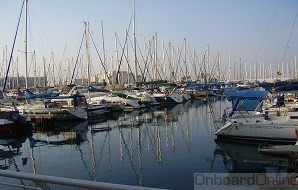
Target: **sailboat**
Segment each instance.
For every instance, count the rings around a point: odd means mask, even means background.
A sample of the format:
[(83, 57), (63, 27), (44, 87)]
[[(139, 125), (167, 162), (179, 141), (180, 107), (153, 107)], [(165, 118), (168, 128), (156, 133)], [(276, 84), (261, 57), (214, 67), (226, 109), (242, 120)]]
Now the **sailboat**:
[[(24, 132), (29, 131), (31, 128), (31, 124), (27, 121), (27, 117), (22, 116), (19, 112), (16, 105), (17, 101), (12, 99), (5, 95), (6, 85), (8, 79), (8, 75), (12, 59), (15, 42), (15, 41), (17, 34), (17, 30), (16, 32), (11, 52), (8, 66), (3, 87), (1, 94), (0, 105), (0, 136), (4, 136), (15, 137), (15, 134), (20, 134)], [(23, 8), (25, 1), (24, 1), (21, 12)], [(17, 29), (18, 31), (18, 26)]]
[(88, 86), (86, 95), (84, 94), (87, 98), (85, 106), (82, 108), (85, 108), (87, 112), (87, 115), (89, 120), (93, 120), (98, 118), (100, 117), (104, 117), (108, 111), (107, 110), (107, 106), (101, 102), (97, 102), (95, 103), (91, 101), (90, 90), (91, 81), (90, 78), (91, 73), (90, 72), (90, 58), (88, 46), (89, 27), (89, 22), (85, 22), (85, 29), (84, 34), (86, 42), (86, 46), (87, 64)]
[(81, 107), (84, 104), (83, 97), (76, 95), (71, 95), (69, 94), (65, 95), (61, 95), (58, 93), (51, 92), (49, 93), (42, 93), (38, 94), (32, 93), (29, 89), (28, 85), (27, 56), (28, 52), (27, 47), (27, 21), (28, 13), (27, 9), (28, 5), (28, 0), (24, 0), (25, 7), (26, 11), (25, 18), (26, 22), (25, 24), (26, 28), (25, 33), (25, 64), (26, 68), (25, 71), (26, 75), (25, 78), (25, 82), (26, 86), (25, 93), (26, 102), (23, 104), (18, 106), (20, 113), (24, 115), (29, 116), (34, 120), (39, 120), (37, 121), (46, 120), (87, 120), (87, 114), (86, 110)]

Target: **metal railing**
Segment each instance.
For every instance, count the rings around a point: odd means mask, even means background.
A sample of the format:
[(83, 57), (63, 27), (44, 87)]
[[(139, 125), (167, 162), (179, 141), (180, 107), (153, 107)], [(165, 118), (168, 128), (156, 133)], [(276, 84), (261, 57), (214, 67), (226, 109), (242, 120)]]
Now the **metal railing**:
[[(116, 189), (127, 190), (156, 190), (156, 188), (152, 188), (135, 186), (116, 184), (99, 182), (83, 180), (67, 178), (51, 176), (36, 174), (35, 174), (20, 172), (5, 170), (0, 170), (0, 176), (5, 177), (19, 179), (32, 181), (36, 183), (40, 183), (53, 184), (79, 188), (84, 189), (99, 189), (108, 190), (113, 189), (118, 190)], [(17, 184), (0, 182), (0, 185), (5, 186), (10, 186), (22, 188), (33, 189), (44, 189), (43, 187), (39, 188), (37, 187), (21, 185)], [(41, 186), (46, 185), (44, 184)]]

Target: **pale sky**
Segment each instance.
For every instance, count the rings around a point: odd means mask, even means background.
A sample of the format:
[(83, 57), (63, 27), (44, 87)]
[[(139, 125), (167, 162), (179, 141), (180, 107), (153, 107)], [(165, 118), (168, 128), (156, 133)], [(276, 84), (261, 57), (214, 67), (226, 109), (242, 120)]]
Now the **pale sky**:
[[(170, 41), (175, 49), (183, 47), (183, 41), (185, 37), (190, 50), (195, 52), (201, 58), (209, 44), (212, 60), (216, 57), (219, 51), (223, 67), (227, 65), (229, 53), (231, 54), (232, 62), (239, 62), (240, 57), (243, 63), (252, 64), (258, 62), (276, 65), (284, 58), (284, 62), (291, 62), (298, 53), (298, 21), (294, 22), (298, 9), (298, 0), (187, 0), (183, 1), (173, 0), (136, 0), (136, 35), (137, 41), (144, 54), (148, 54), (144, 49), (144, 42), (148, 43), (157, 32), (158, 54), (161, 60), (162, 54), (162, 41), (167, 45)], [(119, 37), (120, 42), (123, 46), (125, 39), (125, 32), (128, 28), (133, 10), (133, 0), (29, 0), (29, 18), (28, 51), (36, 51), (38, 61), (40, 65), (44, 56), (49, 63), (51, 58), (51, 51), (55, 56), (56, 62), (61, 62), (66, 44), (66, 58), (77, 57), (84, 28), (84, 21), (88, 21), (100, 54), (102, 56), (102, 44), (101, 21), (103, 21), (104, 39), (108, 65), (115, 56), (115, 32)], [(3, 58), (3, 50), (7, 44), (9, 54), (10, 52), (23, 0), (0, 0), (0, 21), (1, 27), (0, 31), (1, 63)], [(19, 57), (19, 62), (23, 62), (24, 38), (24, 22), (22, 18), (15, 49), (14, 57)], [(99, 60), (91, 41), (90, 48), (92, 64), (96, 71), (102, 69), (95, 66)], [(133, 37), (131, 26), (129, 34), (131, 41)], [(132, 55), (132, 47), (128, 48)], [(117, 47), (120, 54), (121, 48)]]

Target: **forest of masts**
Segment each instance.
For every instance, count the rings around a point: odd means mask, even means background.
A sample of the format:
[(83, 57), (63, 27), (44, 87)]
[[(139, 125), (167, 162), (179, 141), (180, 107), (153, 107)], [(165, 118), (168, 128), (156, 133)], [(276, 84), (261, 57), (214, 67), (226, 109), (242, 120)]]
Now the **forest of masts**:
[[(13, 56), (7, 84), (8, 89), (19, 87), (25, 87), (25, 68), (28, 68), (28, 81), (29, 87), (56, 86), (67, 85), (71, 83), (80, 85), (97, 84), (105, 81), (108, 85), (117, 83), (134, 84), (137, 82), (148, 82), (160, 80), (166, 80), (172, 82), (191, 81), (195, 81), (203, 83), (211, 82), (234, 81), (272, 81), (278, 79), (283, 80), (297, 78), (297, 71), (296, 56), (289, 61), (276, 63), (248, 63), (238, 58), (232, 58), (232, 54), (222, 55), (218, 52), (214, 53), (208, 45), (202, 53), (198, 54), (196, 50), (193, 50), (185, 37), (180, 45), (175, 46), (170, 42), (160, 41), (156, 32), (148, 41), (137, 39), (134, 30), (132, 38), (127, 29), (125, 33), (124, 40), (120, 40), (117, 33), (114, 34), (114, 49), (108, 58), (108, 52), (105, 48), (103, 22), (101, 22), (101, 33), (100, 48), (96, 43), (93, 32), (89, 30), (89, 22), (84, 22), (85, 26), (77, 55), (67, 55), (67, 45), (65, 45), (61, 58), (58, 58), (52, 50), (49, 57), (38, 56), (38, 50), (28, 50), (27, 63), (27, 67), (24, 66), (24, 52), (18, 54), (20, 56)], [(6, 44), (2, 49), (0, 71), (0, 85), (3, 86), (3, 82), (7, 71), (10, 53), (8, 46)]]

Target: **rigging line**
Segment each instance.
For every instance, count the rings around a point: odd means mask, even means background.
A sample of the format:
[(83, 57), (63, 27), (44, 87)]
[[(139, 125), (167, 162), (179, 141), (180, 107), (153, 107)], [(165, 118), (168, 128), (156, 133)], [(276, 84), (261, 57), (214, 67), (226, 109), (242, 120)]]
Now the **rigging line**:
[[(167, 65), (169, 68), (171, 74), (174, 70), (174, 63), (172, 62), (174, 62), (169, 55), (168, 50), (167, 52), (166, 48), (164, 44), (163, 47), (165, 55), (168, 59), (167, 60), (169, 64)], [(172, 48), (172, 46), (171, 45), (169, 50), (171, 54)]]
[(154, 73), (152, 71), (151, 72), (149, 67), (151, 66), (153, 58), (152, 49), (153, 45), (152, 45), (153, 43), (150, 39), (149, 41), (149, 45), (147, 58), (147, 62), (144, 69), (146, 69), (149, 74), (150, 80), (153, 81), (153, 76), (149, 73)]
[(254, 62), (256, 63), (257, 61), (257, 57), (259, 53), (265, 39), (269, 30), (269, 28), (270, 28), (274, 18), (277, 12), (278, 8), (280, 4), (280, 0), (279, 1), (275, 9), (274, 14), (273, 14), (269, 24), (262, 40), (257, 52), (255, 56), (255, 58)]
[(287, 51), (289, 48), (290, 41), (291, 39), (295, 24), (298, 14), (298, 8), (296, 14), (296, 15), (293, 23), (289, 37), (286, 45), (284, 53), (282, 59), (282, 63), (284, 61), (285, 55)]
[[(120, 67), (123, 60), (123, 56), (125, 52), (124, 53), (125, 49), (125, 48), (121, 48), (122, 50), (121, 56), (119, 62), (116, 74), (116, 83), (119, 84), (119, 76), (118, 78), (120, 71)], [(125, 47), (127, 42), (128, 31), (126, 29), (126, 35), (125, 39), (124, 46)], [(118, 36), (116, 33), (117, 41), (119, 41)]]
[(24, 0), (21, 8), (21, 12), (20, 13), (18, 22), (16, 31), (14, 39), (12, 48), (9, 61), (8, 66), (6, 73), (5, 80), (4, 79), (3, 90), (2, 90), (4, 93), (6, 85), (8, 77), (9, 70), (11, 65), (13, 53), (14, 52), (14, 48), (17, 36), (19, 26), (21, 18), (21, 17), (23, 10), (24, 5), (26, 0)]
[(79, 51), (77, 55), (76, 61), (75, 64), (72, 75), (71, 79), (70, 84), (71, 85), (74, 78), (75, 71), (77, 66), (79, 57), (81, 50), (84, 38), (85, 34), (85, 33), (84, 31), (81, 41)]
[[(151, 47), (149, 48), (149, 52), (145, 57), (144, 62), (144, 66), (143, 73), (148, 74), (149, 78), (149, 80), (152, 80), (152, 76), (151, 76), (148, 66), (149, 63), (148, 58), (150, 54), (150, 51)], [(142, 79), (142, 81), (145, 81), (145, 78), (147, 75), (144, 75)], [(147, 50), (147, 44), (145, 44), (146, 48)]]
[[(119, 62), (116, 74), (116, 82), (118, 85), (119, 81), (119, 76), (118, 78), (120, 71), (120, 67), (122, 62), (123, 56), (125, 49), (126, 48), (123, 48), (122, 50), (121, 57), (119, 61)], [(134, 17), (131, 17), (128, 28), (126, 31), (126, 36), (124, 46), (125, 47), (125, 46), (127, 42), (127, 38), (129, 30), (130, 29), (133, 18)], [(118, 39), (117, 33), (116, 36)], [(133, 75), (134, 80), (136, 81), (134, 77)], [(118, 40), (119, 42), (119, 39)]]
[[(141, 55), (143, 61), (145, 64), (146, 61), (140, 47), (139, 43), (137, 43), (137, 46)], [(145, 75), (145, 68), (143, 72), (143, 74), (141, 68), (140, 69), (142, 74)], [(145, 83), (145, 76), (142, 77), (142, 78)], [(139, 67), (140, 67), (140, 66), (138, 63)], [(148, 72), (148, 71), (147, 70), (147, 72)]]
[[(141, 72), (141, 74), (143, 79), (144, 74), (140, 66), (139, 61), (137, 60), (137, 66)], [(133, 47), (132, 41), (129, 36), (128, 36), (129, 41), (132, 47)], [(126, 58), (126, 56), (125, 56), (126, 59), (128, 64), (128, 60), (127, 60), (128, 58)], [(138, 47), (139, 50), (140, 50), (139, 46)], [(138, 43), (136, 43), (138, 45)], [(131, 67), (130, 70), (131, 70)], [(142, 55), (142, 54), (141, 54)], [(129, 65), (129, 64), (128, 65)], [(130, 67), (130, 66), (129, 66)], [(132, 72), (132, 71), (131, 71)], [(135, 82), (136, 82), (136, 81)]]
[[(128, 58), (126, 55), (127, 54), (123, 54), (128, 66), (129, 71), (132, 73), (133, 73), (133, 72), (130, 66)], [(118, 38), (118, 42), (121, 48), (122, 48), (121, 44)], [(136, 81), (135, 77), (133, 74), (132, 76), (133, 78), (136, 83)], [(126, 49), (124, 45), (123, 47), (124, 51)], [(129, 37), (129, 34), (128, 37), (129, 41), (131, 41)], [(128, 49), (128, 45), (127, 43), (127, 47)]]
[(102, 145), (100, 149), (100, 154), (99, 152), (100, 155), (98, 161), (96, 163), (97, 165), (101, 162), (102, 158), (104, 155), (103, 153), (105, 145), (107, 141), (108, 133), (110, 132), (107, 131), (104, 137), (104, 139)]
[(103, 62), (98, 50), (94, 40), (90, 32), (91, 31), (88, 31), (94, 46), (98, 56), (102, 65), (104, 69), (104, 71), (107, 77), (110, 84), (111, 84), (111, 80), (109, 76), (106, 68), (104, 64), (104, 62)]
[[(181, 51), (178, 46), (178, 50), (176, 51), (178, 51), (178, 55), (176, 56), (178, 56), (178, 60), (177, 64), (180, 64), (178, 66), (180, 69), (180, 74), (181, 72), (182, 76), (186, 76), (187, 74), (187, 72), (186, 74), (182, 67), (182, 63), (181, 65), (182, 61), (181, 62), (182, 57), (182, 52), (183, 48), (181, 48)], [(177, 69), (178, 71), (178, 68)]]
[[(119, 83), (119, 77), (118, 77), (120, 73), (120, 67), (123, 60), (123, 55), (128, 63), (128, 60), (128, 59), (124, 53), (125, 51), (126, 44), (128, 40), (128, 30), (126, 33), (126, 37), (125, 42), (122, 49), (122, 46), (118, 37), (117, 35), (117, 38), (118, 42), (122, 50), (122, 52), (118, 67), (116, 77), (116, 82)], [(131, 73), (132, 73), (132, 70), (129, 64), (128, 65), (128, 67)], [(134, 81), (136, 81), (136, 79), (134, 75), (132, 75)]]
[(87, 173), (90, 178), (91, 180), (92, 178), (92, 174), (91, 176), (90, 170), (89, 170), (85, 160), (84, 159), (83, 155), (84, 155), (80, 146), (79, 144), (78, 149), (80, 153), (80, 156), (83, 163), (85, 169)]
[[(186, 52), (188, 56), (190, 64), (190, 67), (191, 65), (196, 73), (196, 71), (195, 62), (190, 50), (189, 46), (186, 50), (188, 50)], [(188, 74), (191, 75), (190, 70)]]
[[(149, 59), (151, 60), (152, 57), (151, 52), (151, 46), (152, 48), (151, 43), (149, 40), (149, 44), (148, 53), (146, 56), (146, 60), (144, 62), (144, 68), (143, 73), (147, 73), (149, 77), (149, 80), (153, 80), (153, 78), (150, 73), (149, 68), (149, 63), (150, 63)], [(143, 82), (145, 79), (145, 74), (143, 77)], [(146, 46), (147, 48), (147, 43)]]
[[(40, 32), (39, 27), (36, 27), (37, 30), (40, 36), (41, 36), (41, 31), (44, 34), (46, 41), (51, 51), (53, 51), (53, 49), (49, 41), (48, 36), (47, 36), (42, 24), (42, 23), (38, 18), (36, 8), (35, 8), (33, 3), (30, 4), (32, 8), (29, 10), (33, 10), (30, 12), (32, 12), (34, 20), (36, 24), (36, 26), (38, 26), (37, 23), (40, 25), (41, 30)], [(42, 41), (42, 46), (44, 53), (46, 53), (44, 45), (41, 38), (40, 39), (41, 43)]]
[[(123, 142), (124, 147), (128, 156), (130, 156), (130, 152), (127, 144), (124, 138), (122, 129), (120, 128), (119, 127), (119, 131), (121, 138), (121, 139)], [(139, 176), (136, 170), (136, 168), (134, 164), (132, 159), (129, 159), (129, 162), (132, 168), (132, 169), (136, 176), (137, 182), (139, 182)]]
[[(285, 50), (283, 54), (283, 56), (281, 62), (282, 63), (283, 63), (286, 53), (289, 48), (289, 46), (292, 35), (296, 21), (298, 14), (298, 8), (297, 10), (293, 24), (291, 30), (288, 40), (286, 45)], [(279, 72), (276, 74), (276, 80), (279, 74), (278, 73), (281, 71), (277, 71)], [(272, 88), (274, 88), (276, 83), (274, 83)]]

